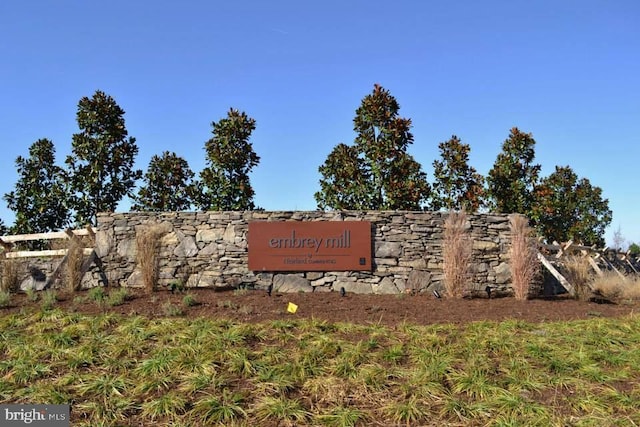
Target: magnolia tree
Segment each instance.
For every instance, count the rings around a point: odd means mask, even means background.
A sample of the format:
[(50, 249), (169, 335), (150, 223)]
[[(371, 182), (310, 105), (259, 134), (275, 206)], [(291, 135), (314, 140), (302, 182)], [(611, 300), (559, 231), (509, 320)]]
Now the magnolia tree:
[(143, 184), (140, 188), (135, 202), (132, 207), (133, 210), (150, 211), (182, 211), (189, 210), (193, 203), (195, 195), (194, 178), (195, 174), (190, 168), (186, 160), (172, 152), (165, 151), (161, 156), (153, 155), (143, 178)]
[(411, 210), (422, 209), (430, 193), (430, 187), (420, 165), (406, 150), (413, 142), (413, 136), (410, 131), (411, 120), (399, 116), (399, 104), (389, 91), (376, 84), (372, 92), (363, 99), (354, 119), (354, 130), (357, 134), (353, 146), (338, 144), (319, 168), (320, 175), (320, 190), (314, 195), (320, 209), (404, 209)]
[(72, 201), (78, 224), (96, 224), (97, 212), (113, 212), (121, 200), (126, 196), (133, 197), (132, 191), (143, 172), (134, 168), (135, 158), (138, 152), (135, 138), (129, 137), (125, 125), (124, 110), (120, 108), (113, 98), (101, 91), (96, 91), (92, 98), (84, 97), (79, 101), (77, 113), (77, 122), (81, 132), (73, 135), (72, 142), (72, 153), (66, 160), (69, 176)]
[(486, 177), (489, 197), (492, 203), (492, 208), (498, 212), (507, 213), (519, 213), (528, 215), (532, 208), (534, 196), (534, 188), (537, 183), (541, 165), (534, 164), (535, 154), (535, 141), (531, 133), (524, 133), (515, 127), (510, 130), (509, 136), (502, 145), (502, 152), (498, 154), (496, 161)]
[(70, 217), (68, 193), (66, 183), (66, 172), (61, 168), (55, 165), (55, 147), (49, 139), (40, 139), (29, 147), (29, 158), (19, 156), (15, 162), (19, 178), (13, 190), (4, 196), (8, 206), (15, 214), (15, 221), (12, 232), (20, 234), (40, 233), (51, 231), (56, 231), (68, 226)]
[(604, 246), (604, 234), (612, 219), (612, 213), (608, 206), (608, 200), (603, 198), (601, 188), (592, 185), (587, 178), (578, 178), (577, 174), (568, 166), (561, 167), (556, 166), (555, 171), (547, 177), (541, 180), (535, 191), (535, 203), (530, 214), (539, 233), (549, 241), (565, 242), (571, 240), (587, 245), (593, 245)]
[(435, 210), (464, 210), (468, 212), (478, 211), (484, 204), (484, 178), (472, 167), (468, 165), (469, 159), (470, 146), (461, 142), (457, 136), (453, 135), (449, 140), (439, 144), (441, 159), (433, 162), (434, 174), (434, 182), (432, 188), (431, 208)]
[(246, 114), (235, 109), (230, 109), (225, 118), (211, 124), (213, 137), (205, 143), (206, 159), (206, 167), (200, 173), (199, 191), (197, 205), (204, 210), (250, 210), (255, 209), (254, 200), (254, 191), (250, 181), (249, 173), (259, 164), (260, 158), (254, 151), (250, 139), (252, 133), (256, 128), (255, 120)]

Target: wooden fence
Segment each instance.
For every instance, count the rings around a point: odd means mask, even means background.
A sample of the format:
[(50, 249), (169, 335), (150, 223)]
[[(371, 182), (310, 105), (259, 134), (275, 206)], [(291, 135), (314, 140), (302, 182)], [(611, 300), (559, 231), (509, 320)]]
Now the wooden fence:
[(575, 295), (575, 286), (562, 273), (563, 265), (568, 261), (569, 257), (579, 257), (587, 260), (593, 272), (599, 276), (603, 276), (606, 271), (613, 272), (619, 276), (620, 280), (626, 282), (629, 275), (637, 275), (640, 271), (640, 260), (637, 255), (633, 255), (628, 252), (623, 252), (607, 248), (598, 249), (594, 246), (586, 246), (575, 244), (571, 241), (562, 244), (555, 242), (552, 244), (539, 244), (538, 258), (544, 267), (571, 295)]
[[(55, 232), (0, 236), (0, 258), (5, 259), (31, 258), (48, 257), (62, 257), (61, 261), (47, 280), (44, 289), (48, 288), (57, 280), (68, 261), (69, 252), (69, 248), (40, 250), (27, 250), (19, 249), (19, 242), (47, 241), (60, 240), (75, 240), (82, 248), (83, 260), (80, 271), (83, 276), (86, 273), (93, 263), (100, 263), (94, 250), (95, 232), (95, 228), (89, 226), (84, 229), (77, 229), (75, 230), (67, 229), (63, 231)], [(85, 235), (90, 237), (90, 247), (84, 247), (82, 239)]]

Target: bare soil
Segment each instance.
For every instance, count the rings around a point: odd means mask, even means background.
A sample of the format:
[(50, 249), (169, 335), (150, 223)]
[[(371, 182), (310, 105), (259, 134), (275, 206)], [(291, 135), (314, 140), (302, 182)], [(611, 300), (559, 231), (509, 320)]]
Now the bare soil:
[[(191, 289), (186, 292), (173, 292), (163, 289), (148, 295), (139, 290), (130, 290), (131, 298), (121, 305), (109, 306), (91, 301), (86, 290), (70, 294), (58, 294), (57, 306), (68, 311), (90, 314), (111, 313), (126, 315), (140, 315), (152, 318), (176, 316), (187, 318), (202, 317), (247, 322), (261, 322), (282, 319), (312, 318), (330, 322), (375, 323), (392, 326), (404, 322), (421, 325), (443, 323), (462, 324), (475, 321), (498, 321), (514, 319), (530, 322), (562, 321), (598, 317), (619, 317), (638, 312), (640, 305), (637, 301), (617, 304), (580, 301), (565, 297), (519, 301), (511, 297), (496, 298), (460, 299), (436, 298), (432, 295), (368, 295), (329, 293), (274, 293), (270, 296), (263, 290), (217, 291), (209, 289)], [(38, 309), (40, 302), (30, 302), (24, 294), (13, 295), (12, 306), (0, 310), (0, 314), (16, 312), (26, 309)], [(187, 294), (192, 295), (198, 303), (193, 306), (185, 306), (182, 301)], [(290, 302), (298, 306), (294, 314), (287, 311)]]

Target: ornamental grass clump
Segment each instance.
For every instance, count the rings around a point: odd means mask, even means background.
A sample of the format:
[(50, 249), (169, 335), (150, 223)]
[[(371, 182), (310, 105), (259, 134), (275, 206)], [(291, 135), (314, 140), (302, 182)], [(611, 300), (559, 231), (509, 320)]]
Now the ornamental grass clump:
[(511, 215), (509, 221), (512, 238), (510, 255), (511, 259), (512, 286), (515, 298), (519, 300), (526, 300), (529, 296), (531, 286), (540, 270), (540, 264), (537, 255), (537, 249), (535, 237), (526, 217), (519, 215)]
[(11, 296), (10, 292), (2, 290), (0, 290), (0, 308), (8, 307), (10, 305), (11, 301)]
[(585, 256), (577, 256), (568, 256), (563, 263), (563, 267), (562, 271), (568, 281), (574, 288), (576, 298), (583, 301), (588, 301), (593, 297), (593, 293), (591, 289), (592, 273), (592, 268), (587, 257)]
[(107, 304), (112, 307), (117, 306), (123, 305), (127, 300), (131, 298), (131, 296), (127, 288), (116, 288), (118, 289), (111, 290), (106, 300)]
[(78, 238), (69, 238), (67, 245), (67, 250), (64, 280), (65, 288), (68, 292), (73, 292), (80, 289), (82, 281), (82, 270), (84, 246), (82, 240)]
[(48, 289), (43, 292), (41, 302), (41, 306), (42, 310), (50, 310), (54, 307), (58, 300), (57, 297), (55, 290), (49, 289)]
[(2, 268), (2, 274), (0, 282), (0, 290), (8, 292), (15, 291), (18, 287), (18, 265), (14, 259), (3, 258), (1, 262)]
[(465, 212), (450, 212), (447, 217), (444, 224), (443, 258), (444, 262), (444, 284), (448, 297), (458, 298), (462, 298), (468, 290), (471, 278), (470, 269), (472, 257), (472, 241), (468, 233), (467, 220), (467, 216)]
[(157, 257), (160, 240), (166, 232), (165, 228), (159, 225), (149, 225), (151, 226), (141, 227), (136, 231), (137, 259), (137, 263), (142, 274), (143, 285), (148, 294), (155, 291), (157, 287), (158, 265), (158, 261)]
[(595, 295), (610, 301), (620, 302), (629, 301), (636, 301), (640, 300), (640, 277), (636, 275), (628, 275), (623, 278), (617, 273), (613, 271), (605, 271), (602, 275), (593, 277), (590, 283), (590, 287), (594, 295)]

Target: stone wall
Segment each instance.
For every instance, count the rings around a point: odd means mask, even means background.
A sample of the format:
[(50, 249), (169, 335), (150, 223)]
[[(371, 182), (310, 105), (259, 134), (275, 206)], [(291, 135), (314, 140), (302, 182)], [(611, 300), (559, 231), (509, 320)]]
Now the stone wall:
[[(158, 284), (162, 287), (176, 282), (189, 287), (206, 287), (218, 289), (251, 288), (266, 289), (269, 285), (282, 292), (330, 292), (344, 287), (347, 292), (393, 294), (410, 291), (421, 292), (442, 288), (443, 273), (442, 242), (446, 212), (364, 211), (320, 212), (283, 211), (278, 212), (246, 211), (241, 212), (106, 213), (99, 215), (96, 239), (96, 251), (109, 285), (139, 287), (143, 285), (141, 272), (136, 261), (136, 234), (145, 228), (154, 227), (162, 230), (158, 248)], [(372, 225), (372, 238), (374, 254), (372, 272), (311, 272), (273, 273), (248, 271), (247, 229), (250, 221), (370, 221)], [(488, 214), (468, 215), (468, 231), (473, 243), (473, 291), (483, 292), (487, 284), (497, 291), (510, 291), (510, 270), (508, 262), (510, 242), (508, 215)]]

